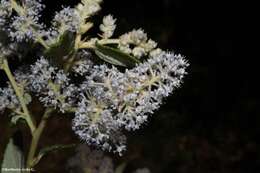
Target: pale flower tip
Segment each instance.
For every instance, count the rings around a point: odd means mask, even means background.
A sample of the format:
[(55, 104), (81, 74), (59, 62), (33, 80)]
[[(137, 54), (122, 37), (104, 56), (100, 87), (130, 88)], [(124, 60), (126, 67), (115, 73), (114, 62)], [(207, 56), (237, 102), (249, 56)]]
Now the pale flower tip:
[(103, 32), (102, 37), (104, 38), (108, 38), (112, 37), (113, 34), (115, 29), (116, 29), (116, 23), (115, 25), (116, 19), (114, 19), (112, 15), (108, 15), (103, 18), (103, 23), (99, 26), (101, 27), (99, 27), (102, 32)]

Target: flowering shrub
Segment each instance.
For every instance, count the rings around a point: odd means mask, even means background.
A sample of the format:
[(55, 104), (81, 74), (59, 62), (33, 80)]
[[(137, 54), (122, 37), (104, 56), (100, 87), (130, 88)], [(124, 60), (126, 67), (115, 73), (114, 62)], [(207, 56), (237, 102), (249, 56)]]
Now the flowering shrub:
[[(89, 32), (94, 25), (92, 18), (100, 9), (101, 0), (83, 0), (75, 7), (64, 7), (60, 12), (56, 12), (50, 26), (40, 22), (41, 11), (46, 7), (40, 1), (32, 0), (1, 0), (0, 11), (0, 69), (6, 73), (8, 80), (5, 86), (0, 87), (0, 111), (10, 110), (13, 124), (22, 118), (29, 126), (32, 136), (32, 140), (26, 166), (31, 167), (38, 163), (39, 158), (36, 152), (38, 142), (42, 132), (46, 125), (47, 119), (56, 112), (64, 114), (73, 114), (72, 123), (72, 129), (82, 141), (92, 146), (121, 155), (126, 148), (126, 137), (122, 131), (133, 131), (139, 129), (162, 103), (163, 99), (171, 94), (174, 90), (180, 86), (188, 64), (184, 57), (170, 52), (164, 51), (157, 47), (157, 43), (151, 39), (150, 40), (141, 28), (124, 34), (117, 38), (113, 38), (113, 34), (116, 28), (116, 19), (111, 15), (105, 16), (99, 27), (100, 31), (96, 37), (91, 37)], [(31, 102), (39, 101), (45, 109), (40, 122), (36, 124), (30, 108)], [(21, 62), (20, 66), (9, 67), (9, 62), (15, 61)]]

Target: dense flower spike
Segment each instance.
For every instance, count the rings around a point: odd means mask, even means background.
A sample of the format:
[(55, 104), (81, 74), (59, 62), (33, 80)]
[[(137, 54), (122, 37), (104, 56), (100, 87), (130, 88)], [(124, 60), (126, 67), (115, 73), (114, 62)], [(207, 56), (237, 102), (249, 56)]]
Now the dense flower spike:
[[(182, 56), (169, 53), (163, 53), (158, 56), (152, 58), (134, 68), (123, 73), (114, 68), (109, 68), (104, 65), (94, 67), (90, 75), (86, 77), (86, 80), (82, 86), (82, 89), (87, 95), (78, 106), (79, 107), (73, 122), (73, 128), (80, 137), (89, 143), (100, 146), (104, 149), (114, 149), (117, 153), (118, 149), (110, 146), (119, 145), (111, 142), (111, 137), (121, 126), (127, 130), (135, 130), (140, 128), (142, 124), (146, 122), (149, 115), (153, 113), (161, 105), (163, 98), (169, 96), (174, 89), (180, 86), (183, 77), (186, 73), (185, 70), (188, 65)], [(109, 148), (102, 146), (104, 143), (108, 144)], [(114, 138), (118, 140), (122, 138)]]

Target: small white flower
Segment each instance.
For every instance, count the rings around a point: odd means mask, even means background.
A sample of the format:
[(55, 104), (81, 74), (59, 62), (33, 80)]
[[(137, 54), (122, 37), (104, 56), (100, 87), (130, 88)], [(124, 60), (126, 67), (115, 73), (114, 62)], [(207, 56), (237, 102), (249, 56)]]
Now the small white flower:
[(147, 38), (147, 34), (145, 33), (144, 32), (142, 29), (137, 29), (139, 30), (134, 30), (128, 34), (130, 34), (130, 37), (133, 43), (137, 45), (138, 45), (143, 42), (146, 42)]
[(142, 47), (146, 50), (144, 51), (149, 52), (157, 47), (157, 43), (154, 41), (150, 39), (149, 39), (147, 43), (143, 44)]
[(84, 22), (84, 20), (95, 14), (101, 9), (100, 4), (103, 1), (101, 0), (81, 0), (81, 3), (77, 6), (77, 10), (80, 15), (81, 18), (81, 22)]

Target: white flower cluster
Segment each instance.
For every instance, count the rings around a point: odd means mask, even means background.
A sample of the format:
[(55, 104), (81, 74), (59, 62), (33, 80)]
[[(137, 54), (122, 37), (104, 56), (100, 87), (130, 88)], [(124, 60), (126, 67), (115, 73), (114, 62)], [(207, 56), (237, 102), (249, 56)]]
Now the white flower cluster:
[(106, 38), (110, 38), (113, 35), (114, 31), (116, 28), (116, 23), (115, 25), (116, 19), (114, 19), (112, 15), (107, 15), (109, 16), (105, 16), (103, 19), (103, 24), (100, 25), (100, 30), (103, 32), (102, 37), (108, 39)]
[(47, 107), (51, 107), (58, 108), (61, 112), (65, 112), (67, 110), (71, 108), (75, 101), (74, 97), (76, 97), (77, 87), (74, 85), (69, 83), (69, 79), (67, 75), (61, 70), (59, 70), (56, 68), (52, 67), (46, 59), (42, 58), (41, 57), (31, 68), (31, 73), (29, 76), (29, 86), (30, 91), (34, 92), (40, 96), (39, 100)]
[(92, 54), (88, 51), (82, 51), (77, 54), (78, 55), (78, 59), (79, 59), (74, 65), (72, 68), (72, 70), (75, 74), (76, 76), (80, 75), (79, 76), (89, 75), (91, 71), (92, 67), (93, 69), (94, 63), (90, 60), (92, 56)]
[[(20, 103), (17, 97), (13, 88), (9, 82), (7, 83), (7, 87), (3, 88), (0, 88), (0, 112), (5, 111), (3, 110), (8, 109), (16, 111), (20, 109)], [(17, 83), (18, 87), (25, 86), (27, 86), (27, 82), (28, 78), (27, 74), (20, 71), (15, 71), (14, 77)], [(27, 99), (25, 103), (28, 104), (30, 101), (26, 92), (27, 91), (23, 91), (23, 93), (21, 93), (25, 96), (23, 97), (27, 97)]]
[(87, 22), (86, 24), (87, 19), (94, 15), (101, 9), (100, 4), (103, 1), (101, 0), (81, 0), (81, 2), (77, 5), (76, 9), (75, 7), (77, 13), (79, 17), (80, 25), (79, 32), (83, 34), (91, 27), (92, 23)]
[[(141, 29), (137, 29), (139, 30), (134, 30), (121, 36), (120, 39), (119, 45), (119, 49), (126, 53), (134, 55), (136, 57), (140, 58), (140, 57), (148, 55), (153, 56), (159, 55), (161, 52), (161, 50), (160, 49), (156, 49), (157, 45), (158, 44), (154, 41), (150, 39), (148, 41), (147, 34)], [(135, 46), (134, 47), (132, 50), (131, 45)]]
[(169, 53), (163, 53), (158, 56), (154, 57), (132, 69), (123, 73), (114, 67), (109, 68), (105, 65), (95, 66), (89, 76), (86, 76), (86, 80), (81, 88), (85, 95), (78, 106), (78, 110), (73, 121), (73, 129), (77, 135), (88, 143), (93, 144), (107, 150), (113, 150), (120, 154), (125, 148), (125, 140), (120, 132), (121, 127), (127, 130), (136, 130), (140, 128), (142, 124), (146, 122), (149, 115), (159, 108), (163, 98), (168, 96), (175, 88), (180, 86), (181, 81), (186, 72), (185, 69), (188, 65), (182, 56)]
[(82, 100), (78, 105), (78, 109), (73, 120), (72, 128), (79, 137), (90, 145), (93, 145), (102, 149), (102, 150), (106, 150), (120, 153), (125, 149), (126, 137), (121, 133), (118, 125), (114, 118), (112, 112), (107, 108), (103, 107), (103, 100), (94, 100), (94, 97), (88, 99), (93, 99), (89, 101), (86, 97), (82, 96)]
[(9, 84), (8, 87), (2, 89), (1, 87), (0, 90), (0, 112), (4, 111), (6, 108), (11, 109), (15, 109), (19, 108), (19, 102), (11, 86)]
[[(36, 40), (40, 38), (46, 37), (48, 38), (47, 42), (51, 43), (58, 38), (54, 38), (66, 31), (77, 32), (85, 26), (86, 19), (93, 15), (101, 9), (100, 4), (103, 0), (82, 0), (80, 4), (76, 8), (72, 8), (68, 7), (63, 9), (55, 15), (52, 28), (45, 30), (45, 26), (39, 22), (40, 14), (45, 6), (41, 4), (41, 0), (24, 0), (21, 7), (19, 6), (15, 6), (17, 15), (12, 15), (15, 13), (12, 13), (14, 7), (11, 1), (1, 0), (0, 9), (0, 23), (1, 29), (5, 28), (9, 35), (12, 39), (18, 42), (32, 40)], [(9, 24), (6, 27), (6, 22)]]
[(6, 18), (8, 18), (10, 16), (11, 12), (11, 4), (9, 0), (1, 0), (0, 7), (0, 24), (1, 30), (4, 26), (5, 28)]
[(63, 9), (60, 12), (56, 13), (55, 18), (54, 16), (53, 25), (55, 29), (56, 27), (57, 32), (62, 33), (64, 33), (66, 31), (77, 32), (79, 30), (80, 22), (80, 17), (76, 10), (73, 8), (68, 7)]
[(30, 0), (24, 0), (23, 3), (23, 8), (18, 9), (19, 14), (12, 17), (12, 24), (11, 24), (9, 29), (8, 30), (11, 38), (12, 38), (18, 42), (20, 42), (26, 40), (26, 41), (31, 40), (29, 39), (35, 40), (40, 36), (44, 35), (43, 26), (43, 25), (39, 23), (40, 13), (43, 9), (44, 7), (45, 6), (40, 3), (40, 1)]

